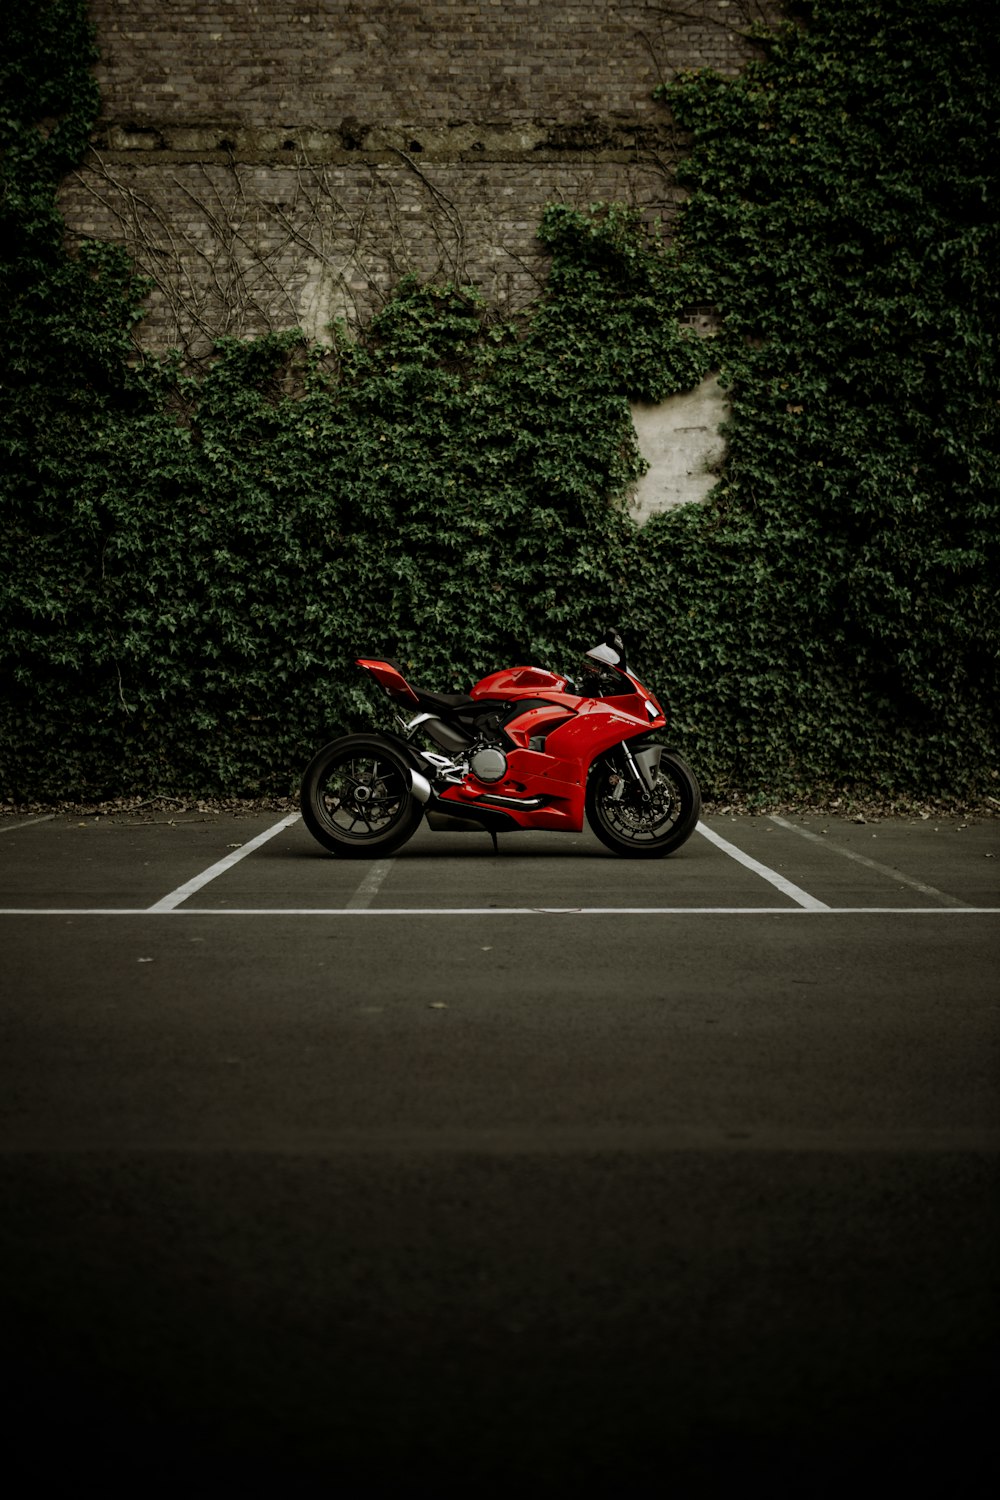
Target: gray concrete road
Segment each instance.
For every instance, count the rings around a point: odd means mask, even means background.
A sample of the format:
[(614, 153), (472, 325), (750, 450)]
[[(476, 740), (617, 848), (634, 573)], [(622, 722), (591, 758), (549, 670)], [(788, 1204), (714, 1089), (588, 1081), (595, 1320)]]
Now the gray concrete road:
[(485, 836), (420, 833), (395, 859), (358, 864), (325, 857), (298, 822), (204, 814), (151, 821), (61, 818), (0, 821), (0, 1261), (7, 1448), (26, 1475), (122, 1481), (174, 1488), (196, 1471), (221, 1483), (268, 1476), (292, 1491), (326, 1480), (356, 1494), (378, 1482), (432, 1482), (452, 1491), (514, 1482), (533, 1493), (703, 1494), (753, 1477), (783, 1493), (838, 1494), (864, 1477), (931, 1494), (961, 1476), (963, 1495), (993, 1493), (1000, 1215), (997, 1211), (1000, 822), (713, 819), (673, 858), (650, 865), (616, 860), (588, 835), (503, 837), (496, 859)]

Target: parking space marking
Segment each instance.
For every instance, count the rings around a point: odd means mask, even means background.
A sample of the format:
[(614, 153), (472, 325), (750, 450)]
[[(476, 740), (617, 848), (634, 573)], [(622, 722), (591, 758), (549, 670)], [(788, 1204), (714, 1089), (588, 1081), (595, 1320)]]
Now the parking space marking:
[(148, 913), (155, 914), (173, 911), (191, 896), (260, 847), (285, 828), (299, 820), (301, 814), (297, 812), (288, 815), (273, 826), (200, 873), (147, 909)]
[(347, 910), (352, 911), (367, 909), (378, 892), (393, 863), (391, 859), (377, 860), (372, 864), (347, 904)]
[(826, 911), (830, 909), (827, 904), (810, 895), (787, 879), (744, 852), (699, 821), (697, 831), (736, 861), (756, 874), (794, 901), (801, 908), (811, 911)]
[(858, 852), (850, 850), (811, 831), (798, 826), (777, 815), (768, 815), (771, 821), (785, 830), (793, 832), (873, 871), (940, 901), (947, 906), (962, 909), (968, 907), (967, 903), (930, 885), (908, 876), (898, 870), (884, 865)]
[(121, 1158), (136, 1154), (151, 1156), (166, 1153), (277, 1156), (373, 1156), (399, 1153), (427, 1155), (458, 1153), (555, 1156), (563, 1153), (724, 1151), (728, 1154), (771, 1153), (854, 1153), (928, 1155), (939, 1152), (994, 1155), (1000, 1152), (1000, 1131), (991, 1125), (918, 1126), (842, 1125), (819, 1127), (785, 1124), (777, 1126), (749, 1122), (745, 1126), (683, 1123), (636, 1124), (602, 1121), (591, 1124), (499, 1125), (463, 1125), (345, 1128), (332, 1127), (280, 1137), (265, 1129), (257, 1133), (160, 1133), (128, 1138), (97, 1126), (68, 1136), (42, 1128), (0, 1138), (0, 1160), (58, 1152), (61, 1157), (101, 1152)]
[(15, 831), (35, 826), (53, 820), (57, 814), (53, 813), (32, 818), (26, 821), (12, 824), (6, 823), (0, 825), (0, 832)]
[(812, 906), (724, 907), (585, 907), (563, 908), (524, 907), (338, 907), (306, 908), (296, 907), (198, 908), (185, 906), (169, 907), (159, 904), (145, 908), (102, 907), (20, 908), (0, 908), (0, 917), (146, 917), (163, 915), (177, 917), (347, 917), (351, 918), (506, 917), (535, 916), (549, 917), (640, 916), (775, 916), (779, 917), (902, 916), (941, 917), (1000, 915), (1000, 907), (877, 907), (865, 906), (831, 907), (818, 903)]
[[(771, 905), (553, 906), (381, 906), (373, 905), (396, 861), (394, 857), (368, 861), (352, 894), (344, 893), (344, 906), (273, 906), (204, 908), (188, 904), (190, 898), (301, 818), (297, 811), (286, 816), (152, 904), (144, 907), (108, 906), (0, 907), (0, 917), (43, 916), (62, 917), (178, 915), (182, 916), (347, 917), (428, 918), (558, 916), (610, 917), (784, 916), (788, 915), (871, 916), (1000, 915), (1000, 906), (972, 905), (936, 888), (810, 832), (773, 814), (769, 817), (782, 829), (796, 833), (940, 903), (933, 906), (882, 905), (874, 906), (845, 905), (832, 907), (748, 854), (700, 821), (696, 830), (723, 853), (761, 879), (794, 904)], [(55, 813), (31, 821), (49, 821)]]

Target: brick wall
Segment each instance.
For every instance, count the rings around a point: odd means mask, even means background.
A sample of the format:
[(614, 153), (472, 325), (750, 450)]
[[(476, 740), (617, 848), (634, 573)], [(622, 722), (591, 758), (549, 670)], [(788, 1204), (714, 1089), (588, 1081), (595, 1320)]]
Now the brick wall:
[(706, 66), (733, 73), (752, 55), (745, 33), (749, 21), (779, 14), (777, 0), (300, 0), (91, 0), (98, 40), (103, 111), (89, 159), (62, 187), (62, 206), (71, 232), (123, 241), (156, 285), (143, 335), (152, 345), (181, 343), (196, 355), (219, 333), (246, 334), (299, 323), (315, 336), (332, 317), (364, 318), (404, 273), (475, 283), (490, 301), (511, 312), (531, 300), (545, 271), (534, 232), (545, 202), (628, 201), (669, 226), (679, 200), (670, 171), (681, 143), (651, 90), (680, 69)]

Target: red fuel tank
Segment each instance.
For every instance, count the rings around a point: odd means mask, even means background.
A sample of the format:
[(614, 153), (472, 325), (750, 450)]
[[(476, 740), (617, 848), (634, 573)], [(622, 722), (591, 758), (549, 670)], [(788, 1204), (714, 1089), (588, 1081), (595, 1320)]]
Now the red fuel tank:
[(471, 696), (476, 699), (485, 698), (511, 700), (520, 696), (529, 696), (542, 692), (564, 692), (566, 688), (566, 679), (542, 668), (531, 666), (518, 666), (501, 670), (488, 675), (471, 688)]

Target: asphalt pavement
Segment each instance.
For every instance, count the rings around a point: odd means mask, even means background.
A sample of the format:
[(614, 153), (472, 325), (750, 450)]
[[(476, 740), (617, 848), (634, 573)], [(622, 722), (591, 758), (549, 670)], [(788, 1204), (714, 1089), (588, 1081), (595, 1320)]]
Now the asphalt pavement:
[(655, 862), (617, 860), (589, 835), (501, 835), (420, 832), (393, 858), (362, 863), (325, 856), (296, 818), (162, 812), (151, 818), (0, 818), (0, 1272), (5, 1450), (23, 1485), (89, 1478), (112, 1492), (172, 1490), (195, 1474), (221, 1484), (271, 1480), (289, 1493), (431, 1483), (448, 1492), (517, 1487), (530, 1493), (707, 1494), (752, 1480), (780, 1494), (840, 1494), (863, 1477), (929, 1494), (960, 1483), (963, 1495), (993, 1494), (999, 1270), (1000, 821), (710, 817), (675, 857)]

